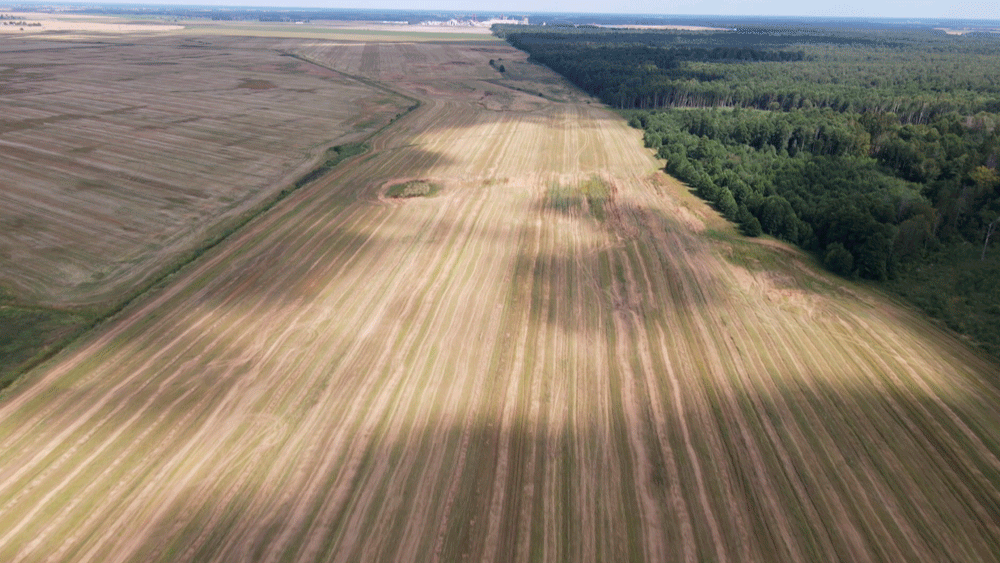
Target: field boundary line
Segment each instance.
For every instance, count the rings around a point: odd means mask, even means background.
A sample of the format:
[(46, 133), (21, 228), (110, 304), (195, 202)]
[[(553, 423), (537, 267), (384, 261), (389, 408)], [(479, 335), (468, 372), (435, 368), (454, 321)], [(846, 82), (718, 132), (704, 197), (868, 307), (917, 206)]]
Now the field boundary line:
[[(228, 226), (223, 223), (212, 226), (221, 229), (217, 234), (209, 234), (202, 243), (180, 254), (178, 258), (147, 278), (138, 288), (104, 310), (95, 312), (90, 320), (86, 321), (74, 332), (13, 370), (8, 381), (0, 381), (0, 401), (6, 398), (11, 390), (19, 383), (24, 375), (55, 357), (100, 326), (114, 319), (131, 305), (165, 285), (169, 279), (197, 261), (203, 255), (223, 243), (255, 220), (265, 215), (290, 195), (321, 180), (337, 169), (343, 169), (340, 165), (344, 162), (368, 153), (372, 150), (370, 143), (398, 121), (411, 114), (424, 104), (421, 100), (388, 87), (375, 80), (342, 72), (295, 53), (279, 50), (279, 54), (286, 55), (331, 71), (346, 78), (403, 98), (413, 103), (405, 110), (374, 131), (357, 142), (326, 146), (322, 150), (319, 163), (294, 180), (289, 182), (272, 196), (232, 219)], [(332, 167), (327, 165), (329, 150), (352, 145), (362, 147), (361, 151), (338, 160)], [(88, 307), (69, 307), (61, 310), (85, 314)]]

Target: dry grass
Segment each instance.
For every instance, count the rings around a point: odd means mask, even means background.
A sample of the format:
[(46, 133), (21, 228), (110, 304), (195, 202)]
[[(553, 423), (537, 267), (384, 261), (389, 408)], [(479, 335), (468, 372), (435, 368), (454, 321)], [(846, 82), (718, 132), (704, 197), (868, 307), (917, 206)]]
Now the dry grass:
[[(489, 58), (524, 59), (500, 44), (483, 51), (468, 45), (371, 44), (356, 46), (309, 41), (282, 45), (326, 66), (386, 83), (422, 98), (423, 106), (372, 141), (372, 152), (297, 192), (141, 303), (23, 380), (0, 405), (0, 561), (991, 561), (1000, 550), (1000, 397), (995, 386), (996, 367), (921, 319), (861, 289), (824, 276), (782, 247), (731, 240), (715, 228), (719, 218), (658, 169), (637, 135), (616, 116), (586, 103), (552, 102), (562, 83), (534, 69), (546, 98), (513, 89), (507, 110), (481, 103), (496, 77)], [(414, 178), (447, 179), (447, 191), (400, 205), (380, 199), (385, 186)], [(602, 197), (599, 218), (586, 195)]]

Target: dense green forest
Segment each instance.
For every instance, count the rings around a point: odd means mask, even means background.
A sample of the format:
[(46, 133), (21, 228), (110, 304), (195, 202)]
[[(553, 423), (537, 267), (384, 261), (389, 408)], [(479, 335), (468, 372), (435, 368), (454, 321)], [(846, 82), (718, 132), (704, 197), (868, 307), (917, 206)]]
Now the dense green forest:
[(666, 161), (666, 171), (685, 182), (751, 237), (765, 233), (801, 246), (838, 275), (871, 279), (971, 337), (996, 356), (1000, 353), (1000, 251), (990, 244), (1000, 216), (1000, 34), (947, 35), (941, 31), (911, 27), (853, 29), (843, 25), (827, 28), (799, 25), (795, 27), (758, 27), (712, 32), (644, 31), (586, 28), (497, 27), (494, 32), (609, 105), (622, 111), (634, 126), (644, 130), (645, 143)]

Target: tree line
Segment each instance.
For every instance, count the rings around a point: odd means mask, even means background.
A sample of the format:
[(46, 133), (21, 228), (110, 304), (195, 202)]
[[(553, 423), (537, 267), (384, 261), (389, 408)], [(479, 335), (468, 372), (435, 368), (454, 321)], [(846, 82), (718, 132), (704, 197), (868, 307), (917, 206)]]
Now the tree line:
[[(613, 32), (603, 29), (498, 29), (510, 43), (626, 115), (632, 125), (643, 130), (646, 145), (666, 161), (666, 171), (685, 182), (748, 235), (768, 234), (802, 246), (837, 274), (879, 281), (1000, 354), (1000, 292), (994, 283), (1000, 273), (1000, 257), (988, 247), (1000, 217), (1000, 87), (1000, 38), (987, 35), (950, 36), (931, 30), (785, 29), (779, 27), (730, 32)], [(963, 283), (947, 271), (961, 268)]]
[(938, 115), (953, 111), (963, 114), (1000, 111), (1000, 82), (996, 81), (996, 36), (986, 35), (945, 36), (940, 32), (905, 29), (896, 33), (814, 29), (810, 31), (760, 28), (731, 32), (647, 32), (578, 28), (550, 29), (526, 26), (495, 26), (494, 31), (514, 46), (529, 53), (532, 59), (566, 76), (584, 90), (618, 109), (654, 109), (668, 107), (737, 107), (789, 111), (793, 109), (830, 108), (837, 111), (894, 113), (905, 122), (925, 123)]

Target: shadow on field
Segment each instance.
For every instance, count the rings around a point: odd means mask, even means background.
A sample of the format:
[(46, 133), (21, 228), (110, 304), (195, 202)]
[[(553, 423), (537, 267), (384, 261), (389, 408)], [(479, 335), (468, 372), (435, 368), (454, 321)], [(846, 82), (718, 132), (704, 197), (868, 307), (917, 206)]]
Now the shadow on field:
[[(1000, 392), (977, 378), (991, 369), (957, 353), (940, 361), (940, 373), (923, 366), (920, 345), (865, 349), (884, 335), (858, 333), (856, 342), (826, 349), (818, 342), (784, 351), (768, 333), (786, 328), (751, 325), (758, 317), (735, 314), (725, 327), (712, 317), (732, 304), (716, 269), (699, 270), (700, 241), (654, 209), (623, 208), (619, 228), (578, 213), (564, 216), (525, 200), (523, 211), (534, 214), (518, 237), (489, 229), (472, 230), (468, 238), (523, 241), (513, 255), (505, 310), (474, 298), (463, 308), (486, 324), (500, 314), (491, 341), (435, 334), (403, 344), (416, 327), (389, 341), (389, 326), (420, 305), (404, 298), (411, 292), (434, 293), (433, 276), (412, 287), (394, 287), (392, 269), (420, 248), (441, 246), (473, 218), (388, 205), (354, 204), (356, 194), (310, 186), (332, 211), (312, 214), (321, 205), (307, 192), (286, 213), (248, 229), (235, 254), (191, 285), (210, 315), (201, 327), (184, 326), (166, 347), (160, 337), (174, 328), (169, 303), (123, 339), (112, 373), (143, 373), (118, 389), (94, 417), (97, 439), (127, 429), (108, 449), (135, 447), (124, 463), (143, 463), (136, 491), (152, 478), (155, 521), (135, 524), (142, 536), (121, 538), (122, 559), (133, 561), (755, 561), (988, 561), (1000, 548), (1000, 431), (995, 424)], [(323, 304), (325, 318), (285, 335), (283, 325), (245, 334), (238, 325), (241, 309), (286, 323), (312, 311), (309, 304)], [(385, 296), (384, 311), (356, 321), (364, 332), (337, 321), (357, 299)], [(606, 244), (583, 245), (560, 229), (602, 237)], [(89, 406), (94, 399), (82, 385), (71, 402)], [(354, 295), (329, 291), (334, 281), (360, 290)], [(74, 413), (49, 418), (55, 433)], [(54, 510), (80, 500), (67, 495), (48, 506)], [(383, 352), (400, 361), (377, 368)], [(415, 263), (431, 269), (440, 258)], [(114, 489), (102, 480), (96, 490)]]
[[(827, 346), (818, 321), (785, 326), (774, 302), (735, 297), (718, 254), (658, 210), (550, 193), (508, 209), (529, 215), (510, 230), (477, 224), (476, 199), (447, 198), (394, 205), (375, 202), (380, 185), (392, 178), (427, 175), (446, 156), (402, 147), (350, 161), (347, 167), (296, 192), (192, 267), (178, 293), (78, 365), (65, 384), (11, 418), (32, 434), (17, 457), (0, 456), (0, 474), (13, 474), (29, 463), (24, 499), (55, 482), (65, 486), (27, 509), (34, 519), (23, 535), (49, 517), (74, 533), (29, 548), (44, 558), (65, 546), (68, 560), (92, 547), (126, 561), (415, 561), (991, 561), (1000, 553), (1000, 391), (980, 379), (995, 368), (960, 352), (944, 357), (930, 330), (895, 347), (871, 318), (838, 318), (823, 325), (853, 339)], [(447, 261), (472, 243), (517, 240), (497, 272), (488, 260), (464, 272)], [(502, 304), (468, 291), (452, 317), (420, 299), (453, 300), (448, 290), (490, 275), (500, 278)], [(149, 522), (116, 522), (132, 502), (143, 505), (123, 514), (151, 514)], [(35, 501), (12, 502), (0, 515), (18, 523), (10, 513)], [(66, 449), (35, 453), (48, 440)], [(471, 321), (468, 331), (443, 325)]]
[[(532, 279), (530, 298), (527, 293), (521, 297), (532, 300), (533, 307), (543, 307), (541, 318), (558, 325), (566, 333), (603, 332), (616, 316), (625, 319), (658, 319), (668, 312), (673, 317), (694, 317), (711, 307), (725, 307), (732, 291), (730, 283), (719, 276), (718, 259), (705, 242), (659, 210), (606, 198), (599, 202), (591, 201), (578, 189), (568, 199), (550, 187), (545, 196), (534, 204), (531, 212), (543, 216), (543, 245), (552, 240), (563, 240), (563, 229), (597, 233), (602, 242), (588, 248), (555, 248), (542, 252), (521, 252), (517, 259), (516, 272), (526, 272)], [(595, 324), (598, 315), (604, 320)]]
[[(1000, 546), (996, 459), (1000, 434), (990, 421), (1000, 405), (995, 392), (940, 402), (930, 397), (847, 388), (828, 383), (793, 385), (768, 392), (743, 387), (726, 396), (724, 380), (682, 383), (684, 415), (670, 393), (653, 385), (649, 393), (634, 396), (625, 390), (631, 380), (648, 380), (668, 388), (665, 374), (630, 371), (594, 382), (592, 375), (558, 368), (526, 374), (490, 374), (479, 400), (466, 398), (439, 411), (447, 385), (432, 389), (434, 401), (407, 406), (410, 417), (389, 409), (375, 413), (375, 426), (337, 441), (332, 430), (293, 429), (270, 441), (246, 433), (240, 457), (208, 460), (202, 481), (174, 496), (162, 520), (149, 524), (130, 561), (482, 561), (666, 561), (722, 559), (748, 561), (989, 561)], [(978, 449), (948, 417), (954, 411), (990, 449)], [(302, 432), (317, 446), (277, 462)], [(529, 389), (506, 393), (513, 376)], [(363, 400), (345, 389), (339, 403)], [(503, 416), (506, 401), (513, 401), (513, 418)], [(654, 410), (666, 413), (662, 423), (655, 421)], [(694, 377), (678, 365), (680, 377)]]

